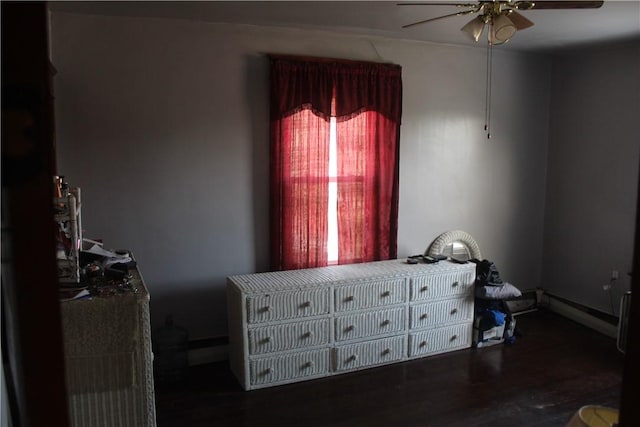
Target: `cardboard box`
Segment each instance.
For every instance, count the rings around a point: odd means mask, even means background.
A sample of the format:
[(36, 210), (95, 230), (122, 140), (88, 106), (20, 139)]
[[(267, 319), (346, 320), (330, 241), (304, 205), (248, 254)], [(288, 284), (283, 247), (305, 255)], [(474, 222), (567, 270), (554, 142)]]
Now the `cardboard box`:
[(485, 330), (480, 330), (479, 326), (483, 316), (479, 316), (474, 319), (473, 338), (473, 345), (478, 348), (500, 344), (504, 342), (504, 338), (505, 324), (499, 326), (495, 326), (489, 329)]

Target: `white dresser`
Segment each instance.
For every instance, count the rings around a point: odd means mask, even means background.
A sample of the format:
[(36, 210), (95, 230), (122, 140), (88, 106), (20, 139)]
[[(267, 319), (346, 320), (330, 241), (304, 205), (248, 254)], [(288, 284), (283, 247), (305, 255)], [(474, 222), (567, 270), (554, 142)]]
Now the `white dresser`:
[(307, 380), (470, 347), (472, 339), (475, 263), (460, 264), (444, 261), (434, 264), (408, 264), (403, 259), (308, 269), (229, 276), (227, 289), (228, 301), (231, 368), (244, 389), (248, 390)]
[(90, 299), (61, 302), (61, 309), (65, 356), (65, 369), (69, 407), (70, 427), (156, 427), (156, 420), (149, 307), (150, 297), (139, 268), (135, 267), (130, 270), (132, 289), (125, 292), (115, 291), (116, 286), (103, 287), (104, 294), (95, 295)]

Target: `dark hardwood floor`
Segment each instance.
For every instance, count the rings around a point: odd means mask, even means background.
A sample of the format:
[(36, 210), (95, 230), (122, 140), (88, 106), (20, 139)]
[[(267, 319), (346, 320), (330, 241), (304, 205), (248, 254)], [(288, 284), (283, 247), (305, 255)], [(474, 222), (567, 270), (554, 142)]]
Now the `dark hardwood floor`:
[(191, 367), (186, 380), (179, 384), (156, 386), (156, 404), (158, 427), (243, 426), (417, 426), (565, 426), (573, 414), (583, 405), (619, 406), (623, 359), (614, 340), (548, 311), (543, 310), (517, 316), (517, 324), (522, 334), (513, 345), (500, 345), (478, 349), (470, 349), (332, 377), (248, 392), (242, 391), (225, 362)]

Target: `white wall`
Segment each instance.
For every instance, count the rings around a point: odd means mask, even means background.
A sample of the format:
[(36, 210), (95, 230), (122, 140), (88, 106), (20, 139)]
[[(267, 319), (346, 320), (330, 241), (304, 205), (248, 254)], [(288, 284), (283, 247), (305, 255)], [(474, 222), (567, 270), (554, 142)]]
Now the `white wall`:
[(504, 279), (523, 289), (539, 286), (542, 248), (549, 107), (550, 62), (548, 57), (508, 53), (494, 49), (493, 138), (488, 141), (484, 132), (485, 48), (468, 48), (319, 32), (210, 24), (172, 20), (106, 17), (54, 13), (52, 17), (52, 58), (58, 72), (55, 79), (57, 140), (60, 172), (83, 190), (83, 223), (87, 237), (104, 239), (107, 247), (133, 250), (151, 291), (152, 326), (158, 326), (169, 312), (196, 338), (226, 335), (225, 276), (264, 270), (268, 263), (268, 52), (392, 62), (402, 65), (404, 86), (400, 168), (399, 257), (423, 252), (437, 235), (449, 229), (462, 229), (474, 235), (485, 257), (496, 262)]
[[(630, 278), (627, 273), (631, 271), (634, 241), (640, 145), (640, 42), (577, 51), (554, 58), (552, 77), (552, 112), (550, 130), (547, 200), (545, 227), (543, 285), (549, 292), (608, 313), (618, 314), (621, 293), (630, 289)], [(619, 270), (620, 279), (614, 286), (611, 295), (602, 288), (608, 284), (613, 270)]]

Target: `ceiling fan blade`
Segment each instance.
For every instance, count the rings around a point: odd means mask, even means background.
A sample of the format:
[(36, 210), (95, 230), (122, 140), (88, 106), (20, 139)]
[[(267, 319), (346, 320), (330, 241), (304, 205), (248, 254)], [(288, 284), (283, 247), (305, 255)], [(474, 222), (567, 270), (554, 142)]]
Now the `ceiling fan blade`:
[(398, 6), (409, 6), (413, 5), (426, 6), (448, 6), (463, 7), (474, 8), (478, 6), (476, 3), (440, 3), (430, 2), (426, 3), (422, 2), (423, 3), (411, 2), (405, 2), (403, 3), (397, 3)]
[(512, 22), (518, 31), (523, 30), (530, 27), (534, 25), (534, 23), (519, 13), (514, 10), (509, 10), (507, 15)]
[(402, 28), (407, 28), (425, 23), (434, 21), (450, 17), (467, 15), (468, 14), (477, 12), (477, 10), (466, 10), (468, 11), (463, 11), (446, 15), (441, 16), (420, 21), (405, 25), (402, 26)]
[[(534, 10), (551, 9), (596, 9), (601, 7), (604, 2), (603, 0), (593, 1), (579, 1), (570, 0), (566, 1), (535, 1), (531, 2), (525, 1), (515, 2), (515, 8), (525, 10), (530, 9)], [(527, 5), (531, 3), (531, 6)]]

